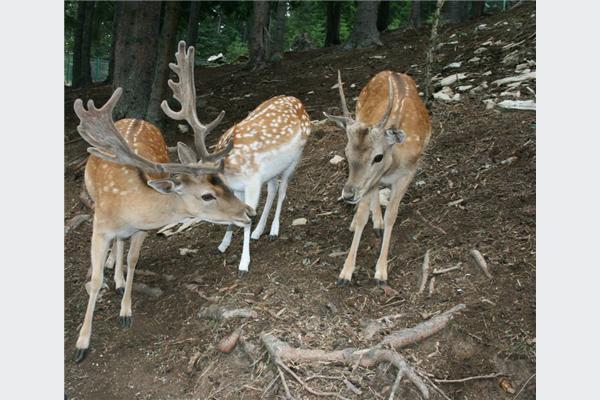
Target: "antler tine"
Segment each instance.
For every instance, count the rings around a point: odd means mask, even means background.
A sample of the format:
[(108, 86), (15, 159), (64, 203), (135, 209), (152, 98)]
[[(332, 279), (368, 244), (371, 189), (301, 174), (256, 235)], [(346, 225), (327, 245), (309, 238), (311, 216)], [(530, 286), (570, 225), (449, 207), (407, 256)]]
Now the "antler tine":
[(170, 68), (179, 77), (179, 83), (169, 80), (168, 83), (173, 92), (173, 96), (181, 105), (181, 111), (175, 111), (170, 108), (166, 100), (161, 103), (161, 107), (165, 114), (171, 118), (177, 120), (186, 120), (193, 130), (195, 139), (194, 139), (196, 150), (201, 161), (215, 161), (223, 158), (231, 150), (232, 146), (228, 146), (225, 150), (230, 149), (227, 151), (222, 151), (212, 154), (208, 152), (205, 141), (206, 135), (210, 133), (222, 120), (224, 116), (224, 111), (214, 120), (207, 125), (203, 125), (199, 120), (197, 116), (196, 103), (196, 92), (194, 80), (194, 57), (195, 51), (193, 46), (188, 47), (186, 52), (186, 41), (180, 41), (178, 45), (178, 50), (176, 54), (175, 53), (177, 64), (169, 64)]
[(351, 119), (351, 116), (347, 106), (345, 97), (342, 85), (341, 74), (340, 70), (338, 70), (338, 87), (341, 100), (342, 108), (343, 113), (345, 118)]
[(381, 120), (379, 121), (378, 126), (381, 128), (385, 127), (391, 113), (393, 106), (394, 95), (393, 91), (393, 87), (392, 78), (388, 76), (388, 104), (385, 112)]
[(217, 173), (222, 172), (224, 166), (188, 165), (169, 163), (155, 163), (140, 156), (133, 152), (114, 124), (112, 113), (115, 106), (122, 94), (122, 88), (117, 88), (108, 101), (100, 108), (96, 108), (92, 100), (88, 101), (88, 109), (86, 110), (81, 99), (77, 99), (74, 104), (75, 113), (80, 118), (80, 123), (77, 129), (83, 139), (93, 146), (88, 148), (88, 152), (100, 158), (120, 164), (129, 165), (136, 167), (146, 172), (163, 173), (161, 172), (190, 174)]

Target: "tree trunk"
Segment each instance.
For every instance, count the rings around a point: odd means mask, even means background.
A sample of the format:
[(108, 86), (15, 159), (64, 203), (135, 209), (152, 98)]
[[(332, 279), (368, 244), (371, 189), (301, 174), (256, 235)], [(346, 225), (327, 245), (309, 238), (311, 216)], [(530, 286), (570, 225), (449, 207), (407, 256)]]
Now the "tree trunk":
[(412, 25), (417, 29), (421, 27), (423, 22), (421, 18), (421, 2), (417, 0), (412, 0), (411, 3), (411, 17)]
[(385, 31), (388, 27), (391, 21), (390, 8), (390, 1), (386, 0), (380, 2), (378, 10), (377, 19), (377, 28), (379, 32)]
[(485, 6), (485, 2), (484, 0), (481, 0), (477, 1), (471, 1), (471, 10), (470, 17), (473, 18), (477, 18), (483, 16)]
[(189, 11), (188, 25), (186, 39), (186, 44), (189, 46), (196, 46), (198, 34), (198, 27), (200, 6), (197, 1), (191, 1)]
[(280, 59), (283, 57), (284, 47), (284, 41), (286, 18), (286, 13), (288, 5), (288, 1), (283, 1), (279, 0), (277, 4), (276, 14), (275, 15), (274, 28), (272, 36), (271, 53), (269, 59), (273, 60), (276, 59)]
[(379, 1), (359, 1), (358, 4), (355, 24), (349, 38), (344, 47), (346, 49), (370, 47), (375, 45), (379, 46), (383, 45), (379, 37), (379, 32), (377, 29), (377, 14), (379, 5)]
[(179, 18), (180, 8), (180, 3), (177, 1), (166, 2), (162, 25), (160, 33), (160, 38), (156, 62), (156, 68), (148, 110), (147, 119), (151, 122), (158, 124), (164, 115), (160, 107), (160, 103), (167, 98), (168, 87), (167, 83), (169, 76), (169, 69), (168, 64), (173, 61), (176, 48), (177, 23)]
[(77, 25), (74, 40), (73, 69), (72, 88), (87, 87), (91, 85), (90, 54), (91, 48), (93, 25), (93, 17), (95, 2), (79, 2), (77, 12)]
[(467, 20), (469, 15), (469, 9), (470, 5), (469, 2), (465, 1), (450, 0), (445, 2), (445, 6), (442, 10), (442, 16), (441, 23), (459, 23), (463, 22)]
[(325, 48), (326, 47), (337, 45), (341, 44), (340, 37), (340, 27), (341, 13), (342, 3), (340, 2), (329, 1), (326, 3), (327, 7), (326, 28)]
[(119, 11), (122, 3), (118, 1), (114, 3), (114, 9), (111, 38), (111, 50), (109, 63), (108, 74), (107, 78), (105, 82), (112, 83), (114, 78), (115, 51), (117, 38), (119, 18)]
[(267, 55), (267, 44), (265, 30), (266, 31), (269, 14), (269, 3), (266, 1), (255, 1), (253, 4), (253, 9), (250, 22), (249, 43), (249, 49), (250, 57), (248, 66), (254, 70), (262, 68), (266, 65)]
[(132, 1), (122, 3), (120, 10), (118, 29), (115, 51), (115, 66), (113, 88), (122, 87), (124, 92), (115, 112), (115, 118), (129, 117), (145, 119), (146, 117), (152, 89), (152, 84), (154, 79), (160, 20), (160, 12), (161, 6), (160, 2), (148, 2)]

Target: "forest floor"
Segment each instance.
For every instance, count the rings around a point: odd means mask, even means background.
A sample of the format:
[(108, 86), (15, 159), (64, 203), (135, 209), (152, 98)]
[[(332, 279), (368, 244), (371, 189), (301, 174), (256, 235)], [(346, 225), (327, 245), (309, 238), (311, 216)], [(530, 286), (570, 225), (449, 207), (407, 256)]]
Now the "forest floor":
[[(151, 234), (144, 243), (135, 280), (163, 290), (157, 298), (133, 292), (133, 328), (123, 331), (117, 324), (120, 300), (108, 269), (104, 278), (109, 287), (97, 303), (90, 352), (82, 364), (73, 363), (73, 352), (88, 298), (84, 285), (89, 264), (91, 224), (86, 222), (65, 235), (64, 351), (65, 393), (72, 399), (233, 399), (286, 398), (276, 370), (258, 339), (261, 332), (271, 332), (295, 347), (330, 350), (372, 344), (362, 337), (361, 321), (402, 313), (392, 329), (412, 326), (461, 302), (467, 306), (446, 329), (432, 337), (400, 351), (408, 362), (438, 379), (455, 379), (501, 372), (508, 376), (437, 385), (452, 399), (512, 399), (535, 372), (536, 334), (535, 198), (536, 160), (535, 111), (487, 109), (482, 100), (491, 97), (491, 88), (476, 94), (464, 94), (459, 102), (435, 102), (432, 106), (433, 135), (420, 169), (402, 203), (390, 247), (389, 284), (397, 293), (386, 293), (372, 283), (379, 242), (371, 228), (365, 229), (351, 287), (336, 287), (335, 281), (353, 237), (349, 230), (354, 208), (337, 201), (347, 173), (347, 164), (330, 165), (333, 154), (344, 156), (345, 134), (330, 124), (316, 124), (288, 190), (279, 239), (270, 242), (266, 236), (251, 243), (250, 275), (242, 281), (236, 277), (242, 242), (241, 230), (237, 229), (231, 246), (224, 255), (216, 251), (226, 227), (202, 223), (191, 230), (169, 237)], [(284, 60), (257, 74), (236, 65), (197, 69), (198, 94), (209, 94), (199, 116), (204, 122), (213, 119), (221, 109), (228, 111), (220, 131), (240, 120), (265, 99), (282, 94), (297, 96), (304, 104), (312, 120), (323, 120), (322, 111), (340, 113), (335, 71), (341, 69), (351, 110), (359, 91), (375, 73), (387, 69), (409, 73), (422, 84), (428, 31), (408, 29), (383, 34), (384, 48), (352, 51), (320, 50), (287, 54)], [(535, 60), (535, 2), (508, 12), (441, 29), (436, 74), (447, 64), (461, 60), (470, 85), (515, 75), (514, 68), (500, 62), (506, 54), (518, 48), (520, 56)], [(387, 398), (395, 378), (393, 367), (364, 368), (321, 363), (291, 366), (315, 388), (355, 399)], [(65, 90), (65, 164), (85, 152), (86, 144), (78, 139), (72, 103), (76, 97), (93, 98), (100, 105), (111, 95), (111, 86), (99, 85), (85, 92)], [(65, 220), (89, 211), (78, 200), (84, 177), (65, 168)], [(417, 295), (423, 256), (429, 248), (433, 268), (461, 265), (460, 269), (438, 277), (433, 295)], [(220, 322), (198, 319), (198, 312), (212, 303), (231, 308), (251, 307), (258, 318)], [(241, 326), (243, 341), (259, 350), (253, 361), (239, 344), (229, 355), (217, 350), (219, 341)], [(470, 261), (470, 249), (479, 249), (492, 269), (493, 279), (486, 278)], [(178, 141), (193, 142), (171, 122), (162, 130), (169, 147)], [(498, 45), (479, 52), (480, 63), (466, 62), (487, 40), (520, 44), (505, 51)], [(294, 398), (316, 398), (291, 379), (287, 380)], [(420, 398), (414, 386), (403, 382), (398, 398)], [(530, 380), (518, 399), (535, 399), (535, 379)], [(293, 219), (307, 217), (307, 225), (291, 226)], [(351, 391), (342, 379), (350, 381), (359, 391)], [(198, 250), (181, 256), (181, 249)], [(434, 399), (443, 398), (438, 392), (431, 392)]]

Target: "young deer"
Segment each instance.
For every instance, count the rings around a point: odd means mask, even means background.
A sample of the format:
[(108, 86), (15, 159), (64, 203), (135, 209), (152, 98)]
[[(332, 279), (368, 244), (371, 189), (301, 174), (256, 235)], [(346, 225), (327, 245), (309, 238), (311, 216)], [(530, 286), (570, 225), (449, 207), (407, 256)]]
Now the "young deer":
[[(252, 233), (250, 224), (244, 226), (244, 236), (243, 251), (239, 266), (239, 276), (243, 277), (248, 271), (250, 260), (249, 239), (259, 239), (264, 230), (275, 195), (278, 189), (278, 199), (275, 214), (270, 231), (271, 240), (279, 235), (279, 219), (289, 180), (301, 156), (305, 144), (310, 134), (310, 120), (300, 100), (290, 96), (277, 96), (262, 103), (243, 120), (232, 127), (222, 136), (217, 144), (217, 149), (223, 152), (227, 144), (233, 147), (224, 159), (224, 180), (240, 199), (255, 210), (258, 204), (262, 185), (266, 182), (268, 190), (266, 202), (258, 224)], [(177, 65), (171, 64), (173, 71), (177, 73), (181, 83), (186, 79), (182, 65), (188, 62), (189, 56), (193, 61), (193, 47), (190, 48), (191, 53), (185, 54), (185, 42), (180, 42), (176, 55)], [(218, 249), (224, 253), (231, 243), (233, 230), (230, 224)], [(195, 93), (192, 70), (186, 87), (189, 92)], [(196, 140), (196, 146), (200, 152), (204, 148), (204, 142)], [(182, 97), (170, 83), (176, 99)], [(171, 114), (164, 110), (172, 119), (182, 119), (177, 115)], [(182, 103), (184, 108), (189, 106)], [(279, 189), (277, 182), (280, 178)]]
[[(349, 285), (354, 270), (357, 250), (362, 233), (371, 211), (374, 228), (378, 236), (383, 235), (381, 251), (376, 265), (375, 280), (379, 286), (387, 282), (387, 262), (390, 239), (400, 203), (415, 174), (418, 162), (430, 139), (431, 125), (427, 109), (420, 98), (414, 80), (407, 75), (390, 71), (383, 71), (374, 76), (360, 93), (356, 105), (356, 121), (352, 118), (348, 110), (342, 86), (341, 76), (338, 70), (338, 80), (343, 116), (324, 115), (346, 131), (348, 140), (345, 151), (349, 167), (349, 176), (342, 192), (342, 199), (351, 204), (358, 204), (350, 229), (354, 234), (353, 240), (342, 270), (337, 281), (337, 285), (344, 286)], [(391, 196), (383, 219), (381, 211), (378, 192), (380, 186), (391, 186)]]
[[(221, 224), (247, 225), (255, 212), (236, 197), (220, 178), (223, 168), (222, 159), (231, 149), (231, 144), (219, 152), (210, 155), (202, 144), (199, 161), (194, 151), (183, 143), (178, 143), (178, 153), (181, 163), (169, 163), (166, 145), (159, 129), (148, 122), (136, 119), (124, 119), (115, 123), (112, 118), (112, 112), (123, 91), (119, 87), (102, 108), (97, 109), (90, 99), (87, 111), (79, 98), (74, 103), (75, 111), (80, 120), (79, 133), (92, 147), (87, 149), (91, 154), (85, 170), (85, 182), (87, 190), (95, 202), (91, 251), (92, 272), (89, 287), (89, 299), (85, 316), (76, 346), (75, 360), (79, 363), (83, 359), (89, 346), (93, 314), (97, 297), (103, 281), (103, 271), (107, 253), (111, 240), (115, 242), (118, 269), (123, 249), (123, 239), (131, 238), (131, 242), (127, 260), (127, 273), (118, 321), (122, 327), (130, 327), (132, 317), (131, 296), (134, 273), (146, 231), (191, 218), (195, 218)], [(184, 116), (195, 131), (197, 140), (203, 141), (205, 135), (218, 124), (222, 116), (205, 126), (198, 121), (195, 108), (195, 99), (189, 91), (181, 90), (178, 99), (187, 106), (177, 113), (173, 111), (163, 102), (163, 110), (170, 115)], [(178, 83), (168, 82), (175, 89), (186, 85), (182, 82)], [(116, 276), (118, 289), (122, 288)]]

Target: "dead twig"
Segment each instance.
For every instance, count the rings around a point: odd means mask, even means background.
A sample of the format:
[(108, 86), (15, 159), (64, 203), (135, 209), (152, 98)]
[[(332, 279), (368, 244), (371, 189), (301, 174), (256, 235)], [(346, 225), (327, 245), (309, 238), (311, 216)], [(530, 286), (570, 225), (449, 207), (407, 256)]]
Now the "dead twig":
[(291, 394), (284, 375), (280, 366), (278, 364), (277, 367), (278, 373), (279, 375), (286, 394), (286, 398), (290, 400), (294, 398), (292, 396)]
[(430, 297), (432, 296), (434, 291), (435, 285), (436, 276), (432, 276), (430, 280), (429, 288), (428, 293), (428, 297)]
[(458, 270), (462, 267), (461, 266), (460, 264), (456, 265), (456, 266), (443, 269), (434, 269), (432, 273), (433, 276), (439, 275), (453, 271)]
[(470, 250), (470, 254), (476, 266), (480, 268), (485, 275), (490, 279), (492, 279), (492, 276), (490, 272), (487, 264), (484, 258), (481, 253), (477, 250), (475, 249)]
[(475, 376), (472, 376), (460, 379), (433, 379), (438, 383), (460, 383), (469, 381), (473, 380), (488, 379), (492, 379), (501, 376), (507, 376), (507, 374), (503, 373), (493, 373), (491, 374)]
[(518, 398), (522, 391), (523, 391), (530, 381), (530, 380), (536, 376), (536, 373), (535, 373), (531, 375), (523, 385), (519, 391), (515, 396), (513, 400), (516, 400)]
[(421, 214), (419, 210), (415, 209), (416, 214), (429, 226), (434, 229), (445, 235), (448, 233), (440, 227), (439, 227), (435, 225), (429, 221)]
[(424, 290), (428, 279), (430, 266), (429, 262), (430, 258), (430, 249), (428, 249), (425, 254), (422, 265), (422, 274), (421, 281), (419, 287), (418, 294), (422, 294)]
[(92, 217), (88, 214), (80, 214), (76, 216), (67, 221), (67, 222), (64, 229), (64, 235), (68, 234), (71, 230), (75, 229), (84, 222), (89, 221)]

